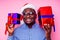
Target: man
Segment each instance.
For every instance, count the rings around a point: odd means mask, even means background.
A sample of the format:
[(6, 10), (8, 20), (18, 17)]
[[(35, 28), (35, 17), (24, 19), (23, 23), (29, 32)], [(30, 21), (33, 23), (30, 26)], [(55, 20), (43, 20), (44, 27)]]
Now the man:
[[(51, 35), (50, 37), (51, 33), (51, 28), (49, 24), (44, 24), (44, 28), (40, 28), (39, 23), (38, 25), (35, 21), (37, 14), (36, 16), (36, 12), (35, 9), (31, 6), (33, 5), (28, 4), (26, 5), (25, 6), (22, 10), (23, 18), (24, 24), (23, 24), (19, 27), (15, 29), (13, 28), (15, 27), (10, 27), (12, 28), (8, 27), (8, 34), (9, 32), (8, 40), (51, 40)], [(15, 26), (13, 24), (10, 26)]]

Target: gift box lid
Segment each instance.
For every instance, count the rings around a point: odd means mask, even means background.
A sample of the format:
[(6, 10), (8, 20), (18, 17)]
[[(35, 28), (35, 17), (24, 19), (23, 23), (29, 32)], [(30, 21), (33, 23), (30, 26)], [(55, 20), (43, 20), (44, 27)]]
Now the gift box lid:
[(41, 7), (37, 10), (40, 12), (40, 15), (51, 15), (52, 14), (52, 10), (51, 6), (44, 6), (46, 7)]

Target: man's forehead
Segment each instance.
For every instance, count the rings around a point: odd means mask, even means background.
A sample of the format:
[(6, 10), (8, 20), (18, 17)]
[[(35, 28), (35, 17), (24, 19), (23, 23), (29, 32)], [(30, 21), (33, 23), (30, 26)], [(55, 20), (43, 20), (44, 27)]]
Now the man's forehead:
[(33, 10), (30, 9), (26, 9), (25, 12), (29, 12)]
[(25, 11), (23, 12), (33, 12), (35, 10), (31, 8), (27, 8), (23, 10)]

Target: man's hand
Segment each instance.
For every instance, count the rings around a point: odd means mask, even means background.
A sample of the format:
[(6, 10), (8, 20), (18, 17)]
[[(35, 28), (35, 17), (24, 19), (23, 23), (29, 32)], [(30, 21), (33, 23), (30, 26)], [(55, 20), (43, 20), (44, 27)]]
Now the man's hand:
[(46, 34), (46, 38), (47, 40), (51, 40), (51, 32), (52, 28), (50, 24), (44, 24), (44, 28), (42, 29), (44, 29)]
[(8, 27), (8, 32), (9, 36), (12, 36), (14, 31), (14, 24), (7, 25)]

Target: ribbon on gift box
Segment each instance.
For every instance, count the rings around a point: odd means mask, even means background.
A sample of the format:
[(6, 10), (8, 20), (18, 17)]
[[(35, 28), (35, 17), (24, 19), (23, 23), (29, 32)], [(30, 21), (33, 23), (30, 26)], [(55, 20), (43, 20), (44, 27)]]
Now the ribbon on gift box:
[[(39, 20), (43, 18), (52, 18), (52, 20), (54, 20), (53, 16), (54, 18), (54, 15), (42, 15), (38, 17), (38, 21)], [(53, 21), (52, 27), (53, 25), (54, 33), (55, 31), (55, 26)], [(49, 19), (49, 21), (50, 21), (50, 20)]]
[(20, 19), (21, 15), (17, 13), (9, 13), (8, 16), (8, 22), (11, 22), (13, 24), (20, 24)]
[(53, 15), (42, 15), (38, 17), (38, 21), (40, 18), (53, 18), (55, 16)]

